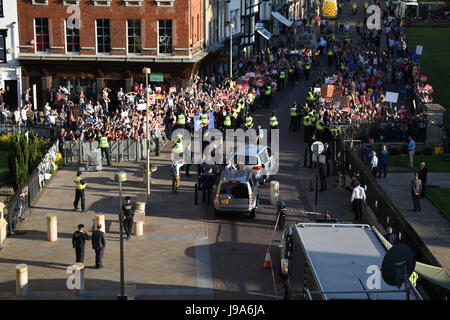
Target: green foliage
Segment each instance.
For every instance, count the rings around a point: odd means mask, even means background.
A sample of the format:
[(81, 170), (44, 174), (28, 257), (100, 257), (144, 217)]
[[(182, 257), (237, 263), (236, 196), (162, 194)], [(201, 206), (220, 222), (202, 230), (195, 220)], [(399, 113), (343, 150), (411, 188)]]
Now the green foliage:
[(5, 134), (0, 135), (0, 150), (4, 151), (8, 151), (10, 147), (10, 144), (11, 138), (13, 134), (14, 133), (10, 132)]

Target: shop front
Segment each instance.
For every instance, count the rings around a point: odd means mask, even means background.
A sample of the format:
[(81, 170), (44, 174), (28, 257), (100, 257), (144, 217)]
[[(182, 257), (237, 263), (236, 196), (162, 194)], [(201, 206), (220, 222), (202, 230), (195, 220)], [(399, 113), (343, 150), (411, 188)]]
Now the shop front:
[(104, 87), (108, 87), (111, 91), (110, 97), (115, 97), (118, 90), (122, 88), (124, 92), (130, 92), (135, 83), (145, 85), (146, 81), (145, 76), (142, 72), (143, 67), (149, 67), (151, 71), (149, 82), (153, 86), (166, 86), (173, 85), (183, 87), (190, 83), (195, 66), (200, 62), (193, 63), (173, 62), (127, 62), (121, 63), (109, 61), (54, 61), (49, 62), (40, 60), (31, 60), (21, 59), (22, 67), (22, 82), (24, 88), (31, 88), (36, 85), (38, 109), (42, 110), (48, 98), (49, 89), (54, 92), (61, 86), (68, 89), (71, 97), (75, 102), (78, 95), (82, 91), (88, 99), (96, 100), (100, 98)]

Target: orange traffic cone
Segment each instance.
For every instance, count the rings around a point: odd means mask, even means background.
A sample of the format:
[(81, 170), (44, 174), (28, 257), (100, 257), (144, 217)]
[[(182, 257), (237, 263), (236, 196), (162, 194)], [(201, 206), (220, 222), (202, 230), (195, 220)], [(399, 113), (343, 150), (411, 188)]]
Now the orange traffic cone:
[(267, 248), (265, 259), (263, 267), (266, 268), (271, 268), (271, 259), (270, 255), (269, 248)]

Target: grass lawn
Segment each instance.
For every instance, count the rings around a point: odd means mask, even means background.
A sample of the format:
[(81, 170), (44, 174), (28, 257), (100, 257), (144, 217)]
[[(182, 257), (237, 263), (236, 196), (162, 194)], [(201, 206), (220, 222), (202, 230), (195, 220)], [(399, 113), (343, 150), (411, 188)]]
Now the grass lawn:
[[(450, 161), (446, 161), (446, 159), (450, 159), (450, 157), (442, 155), (421, 155), (417, 154), (419, 155), (414, 155), (414, 168), (416, 171), (419, 166), (420, 162), (424, 161), (429, 172), (450, 172)], [(388, 167), (401, 167), (408, 168), (409, 164), (409, 156), (388, 155)]]
[(446, 127), (450, 128), (450, 92), (448, 82), (448, 76), (450, 72), (449, 54), (450, 50), (450, 28), (438, 27), (412, 27), (406, 29), (406, 34), (410, 43), (415, 50), (416, 45), (423, 45), (423, 54), (419, 56), (419, 60), (421, 68), (421, 73), (428, 77), (428, 83), (434, 88), (434, 98), (433, 102), (441, 105), (448, 110), (444, 116)]
[(447, 199), (450, 199), (450, 188), (437, 188), (435, 189), (427, 189), (425, 190), (425, 194), (428, 200), (430, 200), (439, 211), (443, 214), (450, 220), (450, 201)]
[(7, 184), (7, 175), (9, 170), (8, 165), (8, 159), (7, 161), (8, 152), (6, 151), (0, 151), (0, 186)]

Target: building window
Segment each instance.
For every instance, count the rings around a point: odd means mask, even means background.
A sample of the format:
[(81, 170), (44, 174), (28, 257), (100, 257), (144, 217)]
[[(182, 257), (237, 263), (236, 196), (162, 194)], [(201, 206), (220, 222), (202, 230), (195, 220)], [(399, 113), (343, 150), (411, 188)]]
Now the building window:
[(80, 52), (80, 28), (79, 30), (80, 23), (79, 19), (67, 19), (66, 22), (66, 48), (67, 52)]
[(5, 30), (0, 30), (0, 63), (6, 63), (6, 41), (7, 31)]
[(128, 53), (141, 53), (141, 20), (127, 20), (128, 26)]
[(159, 20), (158, 22), (159, 26), (158, 29), (159, 49), (159, 53), (172, 53), (172, 20)]
[(110, 53), (111, 51), (110, 38), (110, 20), (108, 19), (97, 19), (96, 21), (97, 35), (97, 52), (100, 53)]
[(36, 18), (35, 21), (36, 44), (36, 50), (38, 51), (45, 52), (49, 50), (49, 29), (48, 18)]
[(3, 0), (0, 0), (0, 17), (4, 18), (2, 17), (4, 17), (3, 8)]
[(164, 6), (168, 7), (172, 7), (175, 0), (155, 0), (158, 7), (159, 6), (164, 7)]

